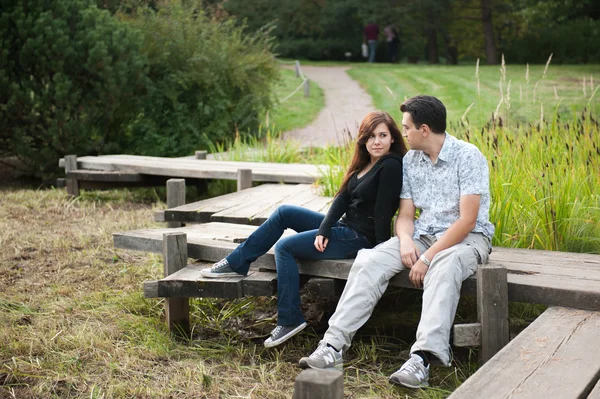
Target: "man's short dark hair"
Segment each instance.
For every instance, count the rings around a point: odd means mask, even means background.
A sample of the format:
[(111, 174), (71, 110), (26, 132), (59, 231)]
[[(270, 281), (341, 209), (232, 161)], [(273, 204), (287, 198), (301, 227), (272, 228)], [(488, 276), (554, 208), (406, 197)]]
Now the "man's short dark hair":
[(446, 108), (440, 100), (433, 96), (419, 95), (408, 99), (401, 104), (400, 109), (402, 112), (406, 112), (410, 114), (416, 128), (420, 128), (425, 123), (430, 128), (432, 132), (440, 134), (446, 132)]

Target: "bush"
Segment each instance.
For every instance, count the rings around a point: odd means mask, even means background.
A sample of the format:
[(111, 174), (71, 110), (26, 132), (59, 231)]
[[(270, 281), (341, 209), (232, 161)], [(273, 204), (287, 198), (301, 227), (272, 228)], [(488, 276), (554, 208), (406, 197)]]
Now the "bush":
[(67, 153), (94, 154), (120, 148), (122, 128), (135, 117), (146, 80), (146, 59), (138, 52), (142, 39), (124, 24), (112, 18), (107, 11), (99, 10), (92, 2), (85, 0), (19, 0), (2, 6), (0, 17), (0, 123), (0, 158), (13, 155), (21, 159), (35, 176), (45, 176), (57, 169), (59, 157)]
[(152, 82), (143, 112), (128, 128), (132, 140), (129, 146), (130, 151), (138, 154), (168, 156), (186, 155), (200, 148), (208, 148), (208, 143), (234, 137), (236, 130), (243, 134), (258, 128), (260, 111), (270, 108), (272, 87), (278, 77), (278, 66), (270, 51), (272, 43), (266, 30), (247, 35), (242, 32), (243, 27), (235, 27), (235, 20), (214, 21), (207, 18), (202, 12), (201, 1), (181, 2), (173, 1), (160, 6), (157, 11), (148, 8), (139, 10), (131, 24), (140, 30), (144, 36), (143, 50), (150, 63), (149, 76)]
[(503, 51), (509, 60), (519, 63), (545, 63), (551, 53), (553, 54), (552, 62), (559, 64), (596, 63), (600, 62), (600, 48), (598, 44), (600, 40), (600, 21), (585, 18), (570, 21), (561, 25), (550, 27), (543, 27), (527, 32), (524, 36), (509, 43)]

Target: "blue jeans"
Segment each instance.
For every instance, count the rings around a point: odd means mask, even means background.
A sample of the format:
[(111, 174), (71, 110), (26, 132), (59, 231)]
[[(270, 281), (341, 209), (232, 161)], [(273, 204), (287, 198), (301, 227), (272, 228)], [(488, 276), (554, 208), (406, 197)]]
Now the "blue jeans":
[[(333, 259), (343, 259), (355, 256), (358, 250), (372, 246), (364, 235), (356, 232), (338, 221), (332, 228), (329, 237), (329, 242), (324, 252), (319, 252), (314, 246), (315, 237), (324, 215), (298, 206), (282, 205), (256, 230), (226, 258), (232, 268), (238, 273), (246, 275), (252, 262), (265, 253), (275, 244), (275, 258), (277, 274), (278, 302), (278, 325), (293, 326), (305, 322), (300, 306), (299, 279), (299, 273), (296, 259), (314, 260)], [(298, 234), (279, 240), (286, 228), (294, 229)]]
[(368, 62), (371, 63), (375, 62), (375, 58), (377, 45), (377, 40), (368, 40), (369, 51), (369, 55)]

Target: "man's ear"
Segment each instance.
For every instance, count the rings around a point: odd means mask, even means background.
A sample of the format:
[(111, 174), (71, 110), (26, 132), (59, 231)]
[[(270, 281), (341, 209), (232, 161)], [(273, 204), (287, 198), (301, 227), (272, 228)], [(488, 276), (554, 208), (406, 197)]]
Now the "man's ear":
[(431, 130), (428, 125), (424, 124), (421, 125), (421, 126), (423, 133), (423, 137), (427, 137), (431, 132)]

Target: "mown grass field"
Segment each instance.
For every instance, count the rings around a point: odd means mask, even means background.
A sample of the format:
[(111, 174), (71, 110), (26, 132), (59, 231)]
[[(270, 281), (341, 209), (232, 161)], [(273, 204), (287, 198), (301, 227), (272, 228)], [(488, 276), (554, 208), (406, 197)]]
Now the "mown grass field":
[(456, 123), (460, 121), (467, 110), (466, 119), (471, 125), (480, 127), (491, 121), (496, 112), (506, 126), (539, 122), (542, 112), (546, 121), (551, 120), (557, 112), (569, 120), (573, 112), (581, 113), (584, 108), (596, 115), (600, 115), (600, 95), (597, 91), (600, 84), (600, 65), (554, 65), (550, 63), (546, 69), (546, 65), (507, 65), (503, 66), (471, 65), (450, 66), (412, 65), (403, 64), (395, 65), (361, 65), (349, 70), (349, 75), (360, 83), (372, 97), (376, 107), (390, 112), (394, 118), (401, 120), (399, 106), (405, 98), (421, 94), (435, 95), (444, 103), (447, 109), (449, 122)]
[[(274, 298), (237, 300), (192, 300), (193, 338), (183, 341), (170, 337), (164, 325), (162, 301), (142, 298), (142, 282), (162, 276), (162, 256), (113, 249), (112, 232), (160, 226), (152, 221), (153, 210), (164, 208), (162, 190), (117, 190), (85, 193), (77, 199), (69, 199), (62, 190), (13, 186), (0, 189), (0, 398), (290, 398), (299, 358), (313, 351), (326, 326), (324, 320), (334, 304), (328, 300), (316, 301), (308, 292), (302, 297), (310, 327), (287, 344), (268, 350), (261, 344), (275, 323), (276, 310)], [(549, 66), (546, 77), (537, 84), (544, 106), (544, 123), (540, 123), (540, 103), (530, 104), (537, 77), (543, 74), (544, 65), (530, 68), (529, 98), (517, 105), (514, 86), (526, 69), (507, 65), (503, 97), (511, 80), (510, 107), (497, 109), (505, 127), (486, 125), (501, 97), (499, 67), (480, 67), (480, 97), (477, 93), (475, 67), (386, 66), (361, 64), (349, 72), (373, 95), (376, 106), (399, 116), (396, 105), (405, 97), (423, 92), (438, 95), (449, 108), (450, 132), (479, 146), (489, 160), (494, 201), (491, 212), (497, 230), (494, 245), (600, 253), (600, 129), (596, 119), (600, 100), (587, 85), (583, 96), (583, 76), (600, 84), (599, 66)], [(351, 349), (345, 356), (345, 392), (347, 398), (444, 398), (477, 368), (472, 352), (456, 352), (456, 367), (432, 369), (432, 390), (416, 391), (390, 386), (386, 377), (405, 361), (419, 315), (419, 296), (407, 290), (388, 294), (368, 324), (359, 332)], [(340, 165), (348, 161), (348, 148), (334, 148), (305, 155), (270, 138), (265, 146), (275, 160), (298, 159)], [(300, 97), (292, 113), (289, 101), (281, 105), (278, 125), (293, 124), (291, 113), (316, 114), (318, 106), (303, 104)], [(511, 325), (516, 328), (537, 315), (538, 306), (511, 306)], [(473, 303), (461, 300), (458, 322), (470, 322), (475, 317)], [(553, 85), (547, 95), (547, 82), (571, 82), (557, 92), (561, 118), (556, 120)], [(481, 99), (467, 114), (469, 124), (457, 123), (475, 98)], [(334, 192), (338, 177), (332, 176), (321, 183)], [(241, 156), (248, 147), (238, 143), (237, 153)], [(289, 72), (290, 87), (298, 80)], [(594, 112), (582, 115), (585, 105)]]

